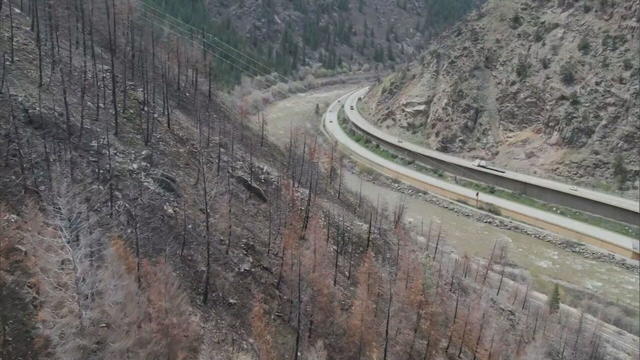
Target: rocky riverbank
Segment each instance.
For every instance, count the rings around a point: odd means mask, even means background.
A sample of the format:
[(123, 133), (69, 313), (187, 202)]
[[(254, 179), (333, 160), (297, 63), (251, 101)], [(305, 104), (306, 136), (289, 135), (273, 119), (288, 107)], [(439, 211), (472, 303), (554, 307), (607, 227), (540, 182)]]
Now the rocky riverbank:
[(589, 245), (578, 242), (519, 222), (462, 204), (447, 200), (441, 197), (416, 188), (380, 174), (363, 171), (351, 161), (349, 161), (349, 169), (354, 173), (371, 182), (388, 186), (398, 192), (422, 200), (451, 211), (460, 216), (471, 218), (476, 221), (502, 229), (517, 232), (546, 242), (565, 250), (579, 255), (585, 258), (615, 265), (626, 270), (637, 273), (640, 269), (638, 262), (609, 253)]

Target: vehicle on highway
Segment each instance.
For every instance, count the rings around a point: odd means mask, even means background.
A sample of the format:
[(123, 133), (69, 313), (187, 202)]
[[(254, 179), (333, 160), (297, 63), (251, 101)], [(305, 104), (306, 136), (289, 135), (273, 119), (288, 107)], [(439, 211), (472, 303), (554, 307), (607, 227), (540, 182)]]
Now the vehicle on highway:
[(473, 163), (474, 166), (479, 167), (487, 167), (487, 165), (486, 161), (478, 159), (476, 159)]

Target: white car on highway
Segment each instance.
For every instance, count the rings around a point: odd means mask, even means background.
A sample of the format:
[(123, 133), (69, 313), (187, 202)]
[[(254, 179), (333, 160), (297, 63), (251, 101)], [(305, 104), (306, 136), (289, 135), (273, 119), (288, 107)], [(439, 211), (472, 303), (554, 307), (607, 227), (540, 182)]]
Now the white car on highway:
[(479, 167), (486, 167), (487, 165), (486, 161), (478, 159), (476, 159), (473, 163), (474, 166)]

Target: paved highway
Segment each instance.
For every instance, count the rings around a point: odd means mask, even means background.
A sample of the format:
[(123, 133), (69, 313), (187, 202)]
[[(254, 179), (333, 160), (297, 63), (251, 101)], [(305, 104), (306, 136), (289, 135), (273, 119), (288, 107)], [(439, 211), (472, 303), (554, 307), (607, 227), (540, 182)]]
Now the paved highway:
[[(370, 88), (366, 87), (355, 92), (346, 98), (345, 111), (348, 118), (359, 127), (368, 133), (376, 137), (396, 144), (400, 147), (413, 152), (468, 168), (479, 171), (495, 174), (495, 172), (488, 169), (484, 169), (476, 166), (470, 161), (419, 146), (399, 139), (386, 133), (375, 126), (362, 117), (358, 110), (356, 105), (359, 97), (364, 96)], [(640, 202), (615, 196), (550, 180), (528, 175), (510, 171), (506, 171), (498, 175), (500, 176), (562, 192), (622, 208), (640, 214)]]
[[(344, 106), (347, 115), (351, 121), (357, 121), (359, 126), (365, 127), (369, 131), (376, 136), (390, 137), (367, 122), (357, 111), (356, 102), (358, 97), (362, 96), (368, 89), (366, 88), (343, 96), (330, 106), (324, 118), (324, 129), (347, 150), (353, 155), (378, 170), (415, 185), (428, 185), (427, 189), (451, 199), (473, 201), (477, 199), (481, 204), (491, 204), (501, 209), (502, 213), (512, 217), (577, 240), (581, 240), (628, 257), (638, 258), (639, 241), (610, 231), (548, 212), (540, 210), (488, 194), (482, 193), (476, 199), (476, 191), (429, 176), (381, 157), (358, 144), (343, 131), (338, 122), (338, 114), (340, 107)], [(433, 155), (464, 166), (473, 166), (470, 162), (448, 155), (439, 153)], [(632, 206), (625, 200), (597, 193), (593, 196), (600, 196), (608, 201), (619, 202), (619, 206)], [(408, 143), (402, 144), (412, 150), (429, 152), (433, 151)], [(568, 186), (564, 184), (550, 182), (552, 186)], [(526, 176), (520, 174), (510, 173), (509, 176)], [(600, 241), (590, 241), (594, 239)]]

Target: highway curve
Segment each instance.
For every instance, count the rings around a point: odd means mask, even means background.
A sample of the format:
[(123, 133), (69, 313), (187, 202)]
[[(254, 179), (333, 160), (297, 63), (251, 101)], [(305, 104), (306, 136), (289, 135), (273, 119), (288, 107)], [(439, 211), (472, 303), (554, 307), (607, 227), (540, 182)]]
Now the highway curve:
[(338, 123), (338, 114), (341, 107), (345, 107), (345, 112), (352, 122), (354, 114), (360, 116), (355, 105), (358, 97), (363, 95), (367, 88), (349, 93), (340, 98), (329, 107), (323, 119), (323, 126), (325, 131), (340, 144), (342, 148), (359, 161), (378, 171), (416, 187), (430, 192), (451, 200), (480, 205), (480, 207), (491, 205), (497, 207), (503, 215), (558, 234), (576, 240), (592, 245), (628, 258), (637, 259), (640, 255), (638, 251), (638, 240), (597, 227), (548, 212), (484, 193), (478, 195), (476, 191), (438, 179), (386, 159), (370, 151), (356, 142), (347, 135)]

